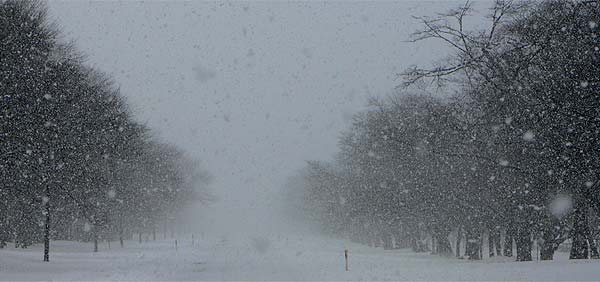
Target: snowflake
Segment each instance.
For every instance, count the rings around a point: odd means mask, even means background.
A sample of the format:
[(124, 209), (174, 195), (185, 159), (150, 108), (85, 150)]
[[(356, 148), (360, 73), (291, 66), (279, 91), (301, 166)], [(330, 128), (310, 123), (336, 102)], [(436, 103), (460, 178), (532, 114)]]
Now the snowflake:
[(523, 138), (524, 140), (529, 142), (534, 141), (535, 135), (532, 131), (528, 131), (523, 134)]

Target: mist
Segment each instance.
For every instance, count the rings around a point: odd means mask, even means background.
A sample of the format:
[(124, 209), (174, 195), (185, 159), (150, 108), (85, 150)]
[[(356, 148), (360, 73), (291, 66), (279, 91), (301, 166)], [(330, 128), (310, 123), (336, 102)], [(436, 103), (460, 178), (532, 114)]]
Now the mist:
[(340, 131), (349, 125), (353, 114), (366, 106), (368, 98), (391, 93), (398, 84), (397, 72), (424, 59), (443, 55), (444, 46), (406, 42), (419, 24), (413, 17), (442, 12), (461, 3), (452, 1), (431, 3), (404, 1), (398, 2), (366, 3), (307, 2), (287, 3), (230, 2), (226, 3), (191, 2), (52, 2), (48, 5), (52, 16), (87, 57), (89, 63), (117, 77), (120, 87), (134, 108), (137, 117), (157, 132), (161, 138), (180, 147), (201, 160), (214, 176), (211, 190), (217, 200), (208, 207), (196, 211), (198, 230), (229, 232), (236, 230), (275, 230), (287, 220), (278, 218), (283, 204), (281, 191), (287, 178), (311, 159), (329, 159), (335, 151)]
[(594, 261), (572, 262), (600, 258), (599, 133), (599, 2), (582, 0), (504, 1), (88, 1), (0, 0), (0, 177), (0, 267), (0, 280), (293, 280), (597, 280), (599, 269)]

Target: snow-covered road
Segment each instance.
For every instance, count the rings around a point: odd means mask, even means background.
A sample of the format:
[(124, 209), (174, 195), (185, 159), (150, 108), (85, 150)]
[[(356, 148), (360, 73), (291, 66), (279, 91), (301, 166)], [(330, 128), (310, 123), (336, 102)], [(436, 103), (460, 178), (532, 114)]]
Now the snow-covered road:
[[(530, 262), (520, 263), (499, 259), (476, 262), (443, 258), (426, 254), (415, 254), (409, 251), (386, 251), (361, 246), (343, 241), (313, 237), (276, 235), (268, 237), (235, 238), (219, 237), (203, 240), (192, 246), (190, 239), (179, 239), (179, 249), (175, 251), (174, 240), (151, 241), (140, 244), (135, 241), (127, 241), (124, 250), (114, 241), (109, 250), (106, 243), (102, 243), (100, 253), (91, 253), (92, 245), (88, 243), (53, 242), (53, 251), (50, 263), (43, 263), (40, 245), (26, 250), (10, 248), (0, 249), (0, 280), (7, 280), (539, 280), (600, 280), (600, 261), (567, 261), (565, 255), (560, 253), (554, 262)], [(350, 253), (350, 271), (344, 271), (343, 251), (347, 247)]]

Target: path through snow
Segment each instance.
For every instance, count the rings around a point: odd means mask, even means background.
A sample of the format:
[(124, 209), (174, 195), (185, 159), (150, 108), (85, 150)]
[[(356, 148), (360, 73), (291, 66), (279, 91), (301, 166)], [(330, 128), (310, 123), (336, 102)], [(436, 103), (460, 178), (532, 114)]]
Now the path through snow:
[[(524, 262), (520, 263), (499, 259), (476, 262), (443, 258), (427, 254), (416, 254), (406, 250), (391, 251), (369, 248), (340, 240), (326, 239), (319, 237), (292, 237), (278, 235), (269, 237), (234, 238), (220, 237), (201, 241), (192, 246), (190, 240), (180, 240), (178, 251), (174, 246), (174, 240), (162, 240), (145, 242), (127, 241), (124, 249), (120, 248), (117, 242), (113, 242), (110, 250), (104, 242), (99, 253), (91, 253), (92, 245), (88, 243), (52, 242), (51, 263), (42, 262), (41, 245), (23, 250), (10, 247), (0, 250), (0, 280), (7, 280), (546, 280), (600, 280), (600, 260), (568, 261), (564, 253), (559, 253), (556, 261), (544, 262)], [(343, 251), (347, 247), (350, 252), (350, 271), (344, 271)]]

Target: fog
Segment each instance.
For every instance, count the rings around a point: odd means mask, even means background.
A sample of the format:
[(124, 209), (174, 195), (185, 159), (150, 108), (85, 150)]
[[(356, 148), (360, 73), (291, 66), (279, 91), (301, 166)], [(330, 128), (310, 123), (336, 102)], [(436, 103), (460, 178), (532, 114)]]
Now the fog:
[(542, 280), (549, 281), (598, 280), (600, 251), (600, 95), (600, 1), (578, 0), (511, 1), (214, 1), (72, 1), (0, 0), (0, 280), (64, 280), (261, 281)]
[(386, 2), (291, 2), (166, 2), (54, 1), (49, 4), (51, 15), (63, 30), (67, 41), (72, 39), (91, 65), (114, 76), (133, 108), (137, 118), (148, 125), (162, 138), (200, 159), (213, 176), (211, 190), (217, 201), (194, 212), (194, 221), (200, 231), (225, 233), (236, 230), (282, 232), (281, 223), (288, 221), (280, 217), (285, 179), (309, 160), (327, 160), (335, 153), (340, 132), (350, 124), (352, 115), (366, 106), (368, 98), (390, 94), (399, 83), (397, 74), (409, 66), (443, 57), (448, 48), (438, 43), (408, 42), (411, 33), (421, 26), (414, 16), (430, 16), (458, 6), (461, 2), (452, 1), (436, 2), (410, 1)]

